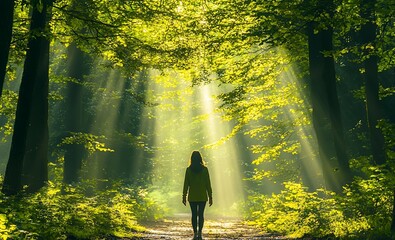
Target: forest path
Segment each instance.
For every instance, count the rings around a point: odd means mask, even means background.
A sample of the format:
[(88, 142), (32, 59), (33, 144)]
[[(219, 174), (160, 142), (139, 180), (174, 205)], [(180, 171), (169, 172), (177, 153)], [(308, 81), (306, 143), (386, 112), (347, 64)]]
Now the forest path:
[[(263, 233), (258, 229), (252, 226), (247, 225), (240, 220), (232, 218), (212, 219), (206, 216), (203, 232), (203, 239), (207, 240), (212, 239), (249, 239), (253, 240), (262, 239), (285, 239), (284, 237)], [(160, 222), (155, 222), (143, 224), (146, 228), (146, 232), (142, 233), (141, 236), (134, 238), (143, 240), (154, 239), (192, 239), (193, 234), (189, 215), (183, 215), (170, 218)]]

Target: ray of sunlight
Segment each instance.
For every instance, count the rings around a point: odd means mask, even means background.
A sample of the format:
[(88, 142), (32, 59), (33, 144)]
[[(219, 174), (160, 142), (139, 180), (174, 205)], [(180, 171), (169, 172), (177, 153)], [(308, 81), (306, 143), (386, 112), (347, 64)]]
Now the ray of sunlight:
[(214, 205), (206, 213), (221, 216), (234, 216), (238, 215), (237, 206), (243, 199), (242, 177), (237, 163), (240, 157), (237, 151), (237, 143), (232, 140), (215, 147), (207, 148), (207, 146), (219, 140), (230, 132), (231, 128), (230, 123), (224, 122), (215, 111), (216, 104), (212, 96), (220, 92), (215, 85), (192, 87), (190, 82), (184, 79), (179, 75), (174, 73), (166, 78), (155, 71), (151, 71), (151, 77), (148, 88), (148, 99), (156, 105), (152, 107), (146, 107), (144, 115), (152, 117), (141, 124), (141, 131), (154, 133), (153, 150), (155, 154), (152, 158), (153, 174), (152, 182), (155, 190), (153, 193), (158, 197), (174, 212), (184, 213), (189, 212), (189, 208), (185, 207), (181, 204), (182, 189), (185, 170), (188, 165), (192, 150), (200, 150), (210, 172), (213, 191)]
[(323, 180), (322, 167), (319, 160), (316, 143), (313, 137), (314, 132), (312, 124), (305, 124), (309, 116), (308, 114), (308, 101), (302, 87), (298, 81), (294, 67), (287, 70), (279, 77), (281, 82), (282, 86), (289, 86), (295, 89), (292, 96), (302, 101), (298, 104), (290, 104), (285, 107), (285, 113), (289, 120), (293, 122), (294, 129), (297, 134), (297, 138), (301, 146), (300, 155), (301, 173), (303, 181), (309, 186), (313, 188), (312, 190), (323, 187)]

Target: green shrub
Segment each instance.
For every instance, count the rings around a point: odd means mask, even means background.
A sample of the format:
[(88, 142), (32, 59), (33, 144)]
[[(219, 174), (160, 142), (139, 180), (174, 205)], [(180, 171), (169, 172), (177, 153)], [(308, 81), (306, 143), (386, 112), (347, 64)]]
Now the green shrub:
[(251, 223), (260, 227), (267, 232), (275, 232), (286, 235), (292, 238), (297, 238), (306, 236), (321, 237), (345, 237), (349, 238), (361, 236), (372, 230), (373, 224), (367, 216), (362, 215), (358, 208), (349, 209), (347, 200), (349, 196), (340, 197), (331, 192), (326, 191), (321, 189), (316, 192), (308, 192), (301, 184), (288, 182), (284, 183), (284, 190), (279, 193), (268, 196), (257, 194), (250, 197), (247, 206), (247, 217)]
[(348, 216), (356, 216), (365, 219), (368, 225), (372, 227), (362, 233), (366, 239), (390, 239), (390, 227), (392, 219), (391, 214), (392, 214), (393, 188), (392, 177), (388, 177), (389, 175), (375, 168), (375, 174), (371, 174), (369, 179), (357, 178), (354, 182), (345, 188), (344, 195), (340, 200), (343, 207), (344, 214)]
[(103, 236), (131, 236), (134, 232), (144, 230), (137, 222), (142, 219), (147, 220), (159, 218), (160, 208), (148, 194), (144, 194), (146, 190), (135, 187), (126, 186), (119, 182), (115, 182), (107, 184), (107, 188), (103, 190), (96, 190), (92, 191), (92, 183), (82, 183), (76, 186), (62, 186), (49, 182), (48, 185), (39, 192), (34, 194), (22, 194), (10, 197), (0, 195), (0, 232), (4, 239), (10, 238), (17, 239), (65, 239), (72, 236), (81, 239), (88, 239), (97, 238)]

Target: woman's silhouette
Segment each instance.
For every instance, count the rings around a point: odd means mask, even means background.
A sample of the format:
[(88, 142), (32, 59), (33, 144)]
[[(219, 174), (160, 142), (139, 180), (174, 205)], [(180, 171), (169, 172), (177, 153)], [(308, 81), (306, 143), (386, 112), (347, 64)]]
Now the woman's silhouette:
[(187, 197), (189, 202), (192, 214), (192, 225), (194, 233), (194, 239), (202, 239), (202, 230), (204, 222), (204, 212), (205, 206), (207, 201), (209, 201), (209, 206), (211, 206), (213, 202), (212, 197), (212, 191), (210, 179), (208, 169), (204, 164), (202, 157), (199, 151), (193, 151), (191, 157), (189, 166), (186, 170), (184, 182), (182, 203), (186, 205)]

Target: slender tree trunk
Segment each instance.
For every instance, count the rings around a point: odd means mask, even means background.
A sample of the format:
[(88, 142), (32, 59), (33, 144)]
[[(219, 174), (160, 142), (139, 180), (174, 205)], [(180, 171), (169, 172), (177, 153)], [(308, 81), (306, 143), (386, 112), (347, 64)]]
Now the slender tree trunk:
[(313, 113), (312, 111), (313, 124), (319, 147), (319, 152), (322, 163), (324, 178), (326, 186), (331, 190), (338, 192), (342, 192), (342, 186), (349, 181), (350, 175), (348, 160), (346, 153), (342, 122), (341, 117), (336, 86), (335, 69), (333, 56), (327, 55), (333, 50), (332, 43), (332, 37), (333, 33), (331, 28), (323, 30), (319, 30), (318, 33), (314, 33), (317, 23), (311, 23), (308, 28), (309, 62), (309, 69), (311, 81), (311, 93)]
[(319, 154), (322, 164), (325, 184), (330, 190), (336, 187), (335, 179), (332, 179), (332, 175), (328, 173), (328, 169), (332, 169), (335, 167), (330, 164), (334, 154), (333, 144), (328, 137), (330, 131), (328, 115), (328, 106), (323, 78), (323, 72), (322, 55), (319, 49), (322, 49), (321, 42), (321, 34), (314, 34), (314, 27), (312, 23), (309, 27), (308, 37), (309, 53), (309, 65), (310, 79), (311, 81), (310, 86), (312, 110), (312, 118), (319, 149)]
[[(42, 9), (38, 10), (36, 5), (33, 6), (33, 12), (31, 21), (30, 32), (35, 35), (30, 37), (24, 65), (24, 69), (20, 88), (13, 134), (9, 159), (7, 165), (3, 185), (2, 192), (8, 195), (16, 194), (22, 190), (22, 173), (26, 150), (28, 135), (31, 125), (38, 119), (30, 116), (37, 113), (32, 113), (32, 108), (35, 102), (35, 97), (40, 98), (41, 102), (45, 98), (44, 94), (40, 96), (34, 96), (34, 94), (39, 92), (39, 89), (45, 89), (48, 81), (48, 70), (49, 66), (48, 62), (49, 42), (45, 34), (48, 23), (48, 11), (51, 7), (51, 1), (43, 1)], [(42, 128), (40, 134), (46, 135), (47, 127), (43, 127), (47, 120), (43, 120)], [(43, 106), (41, 112), (36, 114), (45, 114), (44, 112), (47, 107)], [(47, 146), (46, 142), (39, 146)], [(37, 139), (38, 143), (45, 140)], [(41, 150), (35, 148), (35, 151), (40, 152)], [(46, 170), (43, 170), (43, 174), (46, 174)], [(42, 179), (46, 179), (45, 175)], [(46, 161), (45, 166), (46, 169)]]
[[(69, 61), (68, 64), (68, 75), (76, 81), (68, 83), (66, 101), (66, 130), (70, 133), (74, 132), (74, 133), (83, 131), (83, 121), (84, 117), (83, 106), (83, 94), (84, 90), (82, 85), (84, 76), (89, 73), (90, 69), (89, 61), (89, 57), (74, 44), (69, 45), (68, 54)], [(71, 144), (65, 147), (64, 164), (64, 169), (63, 182), (69, 184), (78, 181), (83, 159), (86, 155), (84, 147), (80, 144)]]
[(361, 42), (366, 46), (371, 46), (365, 48), (364, 53), (366, 58), (363, 63), (365, 71), (363, 75), (365, 83), (366, 111), (370, 137), (370, 144), (374, 163), (380, 165), (385, 164), (386, 160), (384, 137), (381, 131), (377, 126), (379, 120), (383, 118), (382, 105), (379, 99), (379, 90), (378, 67), (378, 57), (375, 52), (375, 46), (377, 26), (375, 22), (376, 20), (374, 12), (376, 0), (363, 0), (361, 4), (362, 13), (361, 14), (367, 21), (362, 27), (360, 32), (361, 34)]
[[(324, 70), (323, 79), (325, 83), (325, 87), (327, 91), (328, 107), (329, 118), (331, 127), (331, 133), (334, 144), (334, 148), (335, 150), (340, 178), (339, 179), (340, 186), (341, 186), (351, 181), (351, 172), (349, 166), (348, 157), (346, 151), (347, 144), (346, 143), (344, 133), (343, 124), (338, 96), (337, 86), (336, 81), (335, 62), (333, 56), (329, 55), (323, 57)], [(322, 35), (323, 47), (322, 52), (333, 52), (333, 45), (332, 41), (333, 37), (333, 31), (331, 27), (327, 29), (322, 31)]]
[(6, 68), (8, 60), (10, 45), (12, 37), (13, 16), (14, 10), (14, 0), (1, 0), (0, 3), (0, 98), (2, 95), (2, 91), (6, 72)]

